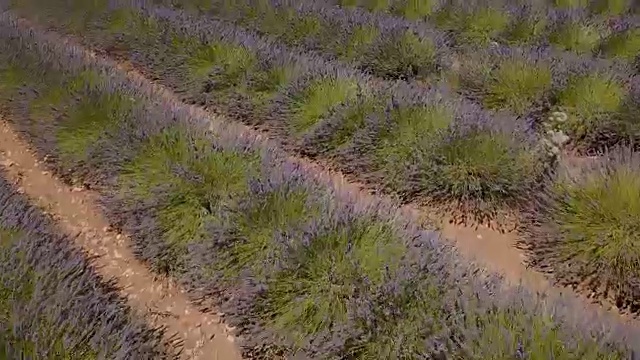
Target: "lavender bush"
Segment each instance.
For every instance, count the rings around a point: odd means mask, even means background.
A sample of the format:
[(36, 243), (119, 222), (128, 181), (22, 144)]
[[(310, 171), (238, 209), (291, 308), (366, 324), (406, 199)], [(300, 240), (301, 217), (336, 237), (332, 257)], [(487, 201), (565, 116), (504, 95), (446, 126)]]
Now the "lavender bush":
[(633, 220), (638, 212), (637, 194), (640, 190), (637, 174), (639, 161), (638, 155), (625, 147), (612, 150), (602, 158), (594, 161), (581, 169), (572, 164), (566, 164), (560, 172), (555, 186), (543, 194), (542, 201), (532, 214), (530, 224), (526, 231), (526, 244), (532, 251), (534, 265), (552, 271), (559, 282), (574, 285), (585, 285), (590, 291), (612, 298), (618, 306), (638, 309), (638, 283), (637, 254), (634, 247), (638, 236), (637, 223)]
[[(180, 280), (203, 305), (216, 304), (227, 313), (226, 320), (238, 327), (247, 357), (264, 358), (299, 355), (314, 358), (369, 358), (381, 355), (388, 358), (505, 358), (626, 359), (640, 339), (635, 329), (618, 324), (614, 319), (590, 318), (586, 324), (575, 318), (586, 319), (581, 303), (566, 304), (505, 287), (500, 280), (463, 263), (454, 250), (439, 239), (437, 233), (418, 228), (393, 202), (366, 201), (313, 176), (267, 142), (253, 137), (229, 124), (211, 123), (194, 115), (183, 105), (163, 98), (146, 84), (129, 81), (109, 62), (83, 57), (79, 49), (61, 42), (57, 36), (24, 31), (6, 14), (1, 18), (3, 46), (16, 56), (11, 65), (47, 72), (66, 81), (89, 69), (100, 75), (97, 83), (89, 76), (69, 97), (71, 107), (78, 106), (78, 98), (101, 95), (104, 100), (123, 93), (137, 101), (129, 117), (121, 117), (117, 129), (97, 125), (104, 130), (85, 161), (78, 162), (73, 174), (101, 191), (104, 204), (112, 220), (133, 236), (136, 253), (159, 271), (167, 272)], [(13, 119), (36, 143), (55, 134), (71, 113), (52, 107), (54, 122), (28, 116), (22, 110), (30, 92), (22, 90), (9, 105)], [(39, 77), (24, 77), (23, 90), (35, 89)], [(33, 124), (45, 121), (50, 125), (35, 132)], [(21, 54), (33, 54), (36, 62), (24, 61)], [(58, 143), (53, 141), (50, 153), (60, 153)]]
[[(259, 0), (250, 0), (231, 3), (214, 1), (206, 10), (211, 15), (239, 23), (246, 27), (273, 37), (289, 46), (301, 46), (308, 50), (317, 51), (330, 57), (354, 63), (364, 70), (385, 78), (427, 78), (437, 74), (439, 66), (439, 57), (446, 53), (448, 41), (444, 35), (426, 26), (416, 26), (408, 22), (380, 19), (363, 11), (346, 11), (311, 2), (301, 2), (294, 4), (284, 1), (267, 2)], [(300, 24), (313, 23), (311, 27)]]
[[(567, 120), (557, 126), (569, 135), (577, 150), (583, 152), (601, 152), (608, 147), (623, 144), (637, 143), (638, 139), (638, 121), (636, 109), (635, 88), (637, 81), (637, 76), (629, 77), (623, 74), (600, 69), (587, 67), (571, 73), (566, 78), (566, 85), (555, 93), (556, 103), (555, 110), (561, 111), (567, 114)], [(602, 96), (591, 96), (594, 92), (602, 94)]]
[(531, 117), (549, 105), (552, 92), (555, 86), (565, 75), (557, 70), (562, 60), (554, 57), (550, 52), (539, 49), (532, 51), (522, 48), (499, 46), (483, 51), (478, 51), (472, 55), (455, 55), (452, 61), (458, 62), (459, 66), (452, 70), (448, 75), (451, 84), (455, 86), (469, 98), (489, 109), (510, 111), (522, 117)]
[(386, 87), (380, 88), (360, 89), (355, 98), (334, 109), (331, 115), (322, 120), (313, 131), (308, 133), (301, 141), (301, 152), (312, 157), (321, 156), (327, 158), (334, 158), (346, 147), (351, 143), (351, 140), (361, 128), (365, 126), (366, 120), (369, 115), (382, 112), (389, 100), (389, 90)]
[[(632, 1), (625, 0), (609, 1), (541, 1), (527, 2), (483, 1), (462, 1), (456, 0), (416, 2), (400, 0), (386, 1), (384, 6), (371, 8), (368, 4), (378, 3), (378, 0), (362, 1), (351, 4), (338, 0), (330, 3), (347, 8), (355, 6), (380, 14), (385, 13), (406, 18), (410, 20), (436, 24), (439, 29), (452, 33), (458, 43), (472, 43), (478, 45), (485, 45), (492, 40), (500, 42), (507, 40), (520, 42), (544, 44), (550, 39), (558, 45), (570, 51), (585, 52), (592, 51), (595, 44), (603, 40), (599, 35), (606, 35), (610, 27), (604, 18), (633, 18), (635, 7)], [(603, 25), (600, 29), (596, 28), (598, 24)]]
[(601, 45), (601, 51), (611, 57), (621, 58), (638, 63), (638, 53), (640, 53), (640, 29), (636, 28), (629, 28), (611, 34)]
[[(554, 45), (569, 51), (585, 52), (599, 55), (596, 46), (615, 30), (618, 19), (635, 21), (633, 1), (593, 1), (580, 4), (546, 4), (542, 1), (531, 2), (479, 1), (383, 1), (375, 0), (377, 6), (367, 6), (368, 1), (352, 3), (336, 0), (323, 4), (311, 1), (263, 0), (246, 0), (238, 2), (228, 2), (219, 0), (203, 1), (184, 0), (174, 1), (163, 2), (168, 5), (211, 14), (236, 21), (295, 45), (311, 46), (331, 53), (331, 44), (337, 40), (346, 46), (352, 39), (353, 19), (364, 19), (355, 22), (385, 30), (372, 33), (385, 38), (385, 31), (404, 27), (426, 29), (428, 34), (439, 36), (446, 34), (458, 44), (487, 45), (492, 41), (503, 43), (515, 42), (520, 45)], [(633, 41), (623, 46), (633, 52)], [(392, 28), (379, 25), (383, 23), (396, 24)], [(345, 32), (336, 31), (336, 25), (345, 28)], [(434, 30), (430, 24), (436, 24), (439, 30)]]
[(133, 314), (123, 298), (119, 294), (114, 282), (101, 280), (83, 254), (71, 246), (73, 239), (58, 234), (52, 220), (30, 205), (25, 196), (18, 194), (12, 185), (4, 178), (5, 174), (0, 172), (0, 295), (0, 355), (4, 358), (48, 358), (119, 359), (148, 358), (167, 359), (173, 357), (167, 354), (172, 344), (166, 344), (162, 338), (162, 329), (150, 329), (142, 319)]

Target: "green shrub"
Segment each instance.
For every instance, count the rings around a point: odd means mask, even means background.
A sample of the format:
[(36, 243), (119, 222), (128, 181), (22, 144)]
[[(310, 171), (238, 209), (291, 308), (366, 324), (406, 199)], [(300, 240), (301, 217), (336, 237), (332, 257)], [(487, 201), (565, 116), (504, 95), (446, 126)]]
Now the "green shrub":
[(438, 28), (445, 30), (451, 30), (453, 31), (458, 30), (464, 20), (466, 14), (451, 6), (445, 6), (438, 10), (432, 15), (431, 20), (435, 23)]
[(515, 21), (510, 25), (505, 34), (505, 37), (508, 42), (519, 44), (533, 44), (542, 36), (547, 25), (547, 19), (536, 16), (528, 17), (524, 19), (519, 19)]
[(317, 80), (309, 84), (302, 93), (294, 101), (292, 118), (289, 119), (292, 130), (297, 134), (301, 134), (308, 130), (337, 106), (346, 102), (356, 96), (357, 92), (357, 84), (351, 79), (330, 77), (323, 79)]
[(387, 11), (390, 7), (393, 0), (364, 0), (363, 3), (364, 1), (363, 7), (372, 12), (382, 12)]
[(364, 127), (366, 118), (369, 115), (377, 112), (381, 112), (384, 108), (383, 104), (385, 100), (370, 97), (363, 99), (359, 99), (351, 103), (342, 113), (340, 124), (335, 131), (329, 134), (327, 143), (322, 145), (328, 150), (332, 150), (337, 149), (346, 144), (350, 141), (355, 133), (360, 129)]
[(629, 61), (635, 60), (640, 55), (640, 29), (633, 29), (621, 33), (617, 33), (610, 36), (604, 40), (601, 46), (601, 50), (606, 56), (614, 58), (620, 58)]
[(454, 206), (454, 212), (460, 211), (471, 217), (473, 221), (499, 220), (496, 216), (501, 212), (516, 208), (530, 199), (531, 193), (540, 185), (540, 180), (546, 169), (546, 162), (543, 155), (527, 144), (526, 140), (517, 138), (515, 134), (482, 130), (478, 130), (467, 134), (456, 134), (430, 148), (430, 152), (419, 164), (419, 169), (413, 176), (418, 188), (418, 193), (425, 198)]
[(556, 103), (568, 116), (567, 121), (562, 125), (562, 129), (573, 138), (576, 139), (583, 137), (607, 121), (620, 110), (624, 103), (626, 91), (623, 85), (613, 78), (605, 74), (593, 74), (572, 78), (564, 89), (558, 94)]
[(20, 89), (27, 75), (21, 67), (11, 64), (7, 64), (3, 63), (0, 67), (0, 101), (2, 101), (3, 105), (11, 100), (17, 93)]
[(134, 105), (132, 100), (123, 96), (100, 95), (93, 98), (84, 98), (70, 109), (68, 116), (63, 119), (57, 132), (57, 143), (61, 156), (67, 161), (72, 161), (85, 160), (89, 154), (88, 150), (101, 138), (106, 131), (114, 129), (126, 119), (127, 113)]
[(552, 83), (552, 77), (551, 70), (548, 66), (542, 65), (535, 65), (522, 61), (517, 60), (515, 61), (507, 61), (500, 65), (499, 68), (492, 72), (486, 88), (487, 93), (484, 99), (485, 104), (492, 109), (508, 109), (520, 115), (525, 114), (531, 107), (535, 101), (543, 97), (548, 90), (550, 90)]
[(351, 220), (340, 227), (318, 234), (311, 243), (295, 245), (288, 257), (294, 266), (280, 271), (269, 282), (269, 288), (259, 309), (259, 315), (277, 330), (282, 332), (295, 341), (302, 342), (312, 336), (325, 332), (337, 324), (349, 322), (349, 310), (359, 290), (367, 288), (373, 290), (383, 285), (388, 275), (394, 273), (407, 249), (390, 226), (365, 217)]
[(593, 25), (572, 22), (567, 24), (563, 25), (556, 29), (550, 34), (549, 39), (551, 43), (567, 51), (573, 51), (581, 54), (590, 52), (598, 45), (601, 40), (601, 35), (598, 28), (594, 25)]
[(591, 2), (590, 8), (592, 12), (604, 15), (613, 16), (618, 16), (624, 14), (629, 8), (630, 0), (596, 0)]
[(239, 45), (227, 43), (217, 43), (206, 46), (201, 46), (191, 55), (187, 61), (187, 67), (191, 78), (203, 81), (210, 79), (216, 82), (214, 86), (216, 90), (228, 89), (239, 85), (242, 81), (246, 79), (247, 74), (257, 66), (257, 58), (255, 53), (248, 49)]
[(640, 161), (638, 155), (627, 149), (617, 149), (581, 169), (566, 164), (555, 185), (550, 189), (540, 209), (535, 212), (527, 234), (526, 242), (532, 251), (535, 264), (553, 269), (557, 278), (564, 283), (586, 285), (588, 289), (602, 295), (612, 295), (619, 305), (638, 305), (637, 283), (640, 278), (640, 186)]
[(252, 203), (240, 213), (235, 214), (234, 223), (236, 227), (235, 232), (239, 239), (232, 244), (224, 253), (219, 262), (214, 266), (225, 275), (227, 279), (235, 279), (238, 273), (250, 269), (253, 276), (259, 277), (264, 280), (266, 276), (265, 264), (283, 256), (279, 251), (283, 248), (274, 246), (273, 239), (277, 236), (277, 232), (299, 227), (314, 217), (321, 216), (317, 203), (310, 206), (310, 199), (309, 189), (300, 188), (279, 189), (270, 191)]
[(428, 18), (433, 12), (435, 4), (435, 1), (431, 0), (396, 0), (393, 4), (392, 9), (393, 12), (410, 20), (423, 20)]
[(287, 44), (294, 46), (300, 45), (307, 37), (314, 37), (318, 35), (322, 29), (322, 25), (319, 19), (311, 15), (304, 15), (296, 14), (295, 10), (291, 9), (287, 9), (290, 13), (287, 17), (287, 22), (282, 23), (283, 29), (279, 38)]
[(29, 102), (28, 107), (29, 115), (31, 119), (46, 119), (49, 121), (54, 121), (53, 116), (56, 115), (52, 112), (52, 108), (57, 108), (59, 109), (70, 104), (72, 99), (69, 90), (62, 86), (45, 86), (37, 95), (36, 97)]
[(583, 8), (589, 5), (589, 0), (553, 0), (553, 5), (559, 8), (565, 9), (576, 8)]
[(358, 61), (360, 56), (364, 52), (374, 43), (380, 32), (376, 27), (362, 25), (355, 28), (349, 39), (348, 43), (345, 45), (341, 43), (337, 44), (340, 47), (336, 49), (338, 56), (349, 61)]
[(362, 67), (376, 75), (382, 77), (396, 79), (401, 79), (414, 78), (419, 79), (427, 77), (436, 71), (436, 52), (435, 45), (429, 38), (421, 38), (412, 31), (408, 30), (401, 33), (397, 33), (383, 38), (378, 41), (363, 54), (361, 61)]
[[(206, 139), (191, 135), (181, 128), (168, 129), (152, 138), (142, 147), (137, 157), (126, 164), (119, 178), (122, 190), (135, 196), (131, 201), (145, 201), (156, 195), (153, 191), (161, 187), (166, 189), (163, 201), (157, 208), (158, 221), (164, 240), (176, 254), (168, 259), (159, 259), (156, 268), (164, 272), (180, 270), (177, 253), (184, 251), (188, 242), (200, 240), (207, 232), (205, 224), (209, 221), (215, 221), (221, 207), (230, 206), (241, 196), (248, 191), (248, 180), (258, 172), (258, 155), (231, 151), (221, 151), (212, 147)], [(188, 175), (200, 177), (201, 181), (195, 182), (181, 176), (179, 169)]]
[(354, 357), (359, 360), (374, 359), (416, 358), (424, 353), (425, 335), (448, 333), (446, 321), (448, 317), (446, 306), (451, 305), (448, 300), (451, 295), (438, 284), (438, 280), (433, 278), (433, 274), (417, 274), (411, 281), (407, 281), (407, 285), (399, 291), (395, 290), (394, 294), (384, 299), (384, 303), (394, 311), (389, 311), (384, 307), (374, 308), (370, 316), (374, 319), (376, 325), (370, 337), (355, 346), (358, 356)]
[(349, 7), (356, 7), (358, 4), (358, 0), (339, 0), (337, 1), (340, 6)]
[(289, 83), (296, 75), (295, 65), (288, 65), (270, 67), (267, 69), (260, 69), (249, 74), (248, 84), (246, 89), (243, 89), (254, 101), (257, 105), (263, 105), (270, 100)]
[(460, 34), (464, 42), (480, 45), (485, 45), (507, 29), (509, 24), (509, 15), (503, 11), (489, 7), (487, 7), (466, 15), (460, 24), (462, 29)]
[[(566, 347), (567, 336), (555, 323), (556, 319), (553, 313), (542, 310), (535, 316), (528, 315), (516, 304), (516, 306), (492, 309), (481, 315), (470, 319), (478, 329), (478, 338), (468, 344), (466, 358), (474, 360), (501, 360), (514, 358), (514, 354), (521, 354), (518, 350), (522, 349), (527, 359), (586, 360), (625, 360), (625, 353), (605, 350), (595, 341), (584, 339), (576, 340), (572, 347)], [(504, 335), (506, 328), (512, 335), (508, 342)]]
[(376, 146), (375, 157), (376, 168), (382, 171), (384, 180), (390, 187), (399, 190), (407, 180), (407, 165), (419, 154), (428, 150), (431, 143), (438, 136), (440, 131), (449, 127), (454, 120), (454, 115), (449, 109), (438, 106), (426, 106), (400, 107), (393, 110), (391, 117), (394, 122), (393, 126), (382, 134)]

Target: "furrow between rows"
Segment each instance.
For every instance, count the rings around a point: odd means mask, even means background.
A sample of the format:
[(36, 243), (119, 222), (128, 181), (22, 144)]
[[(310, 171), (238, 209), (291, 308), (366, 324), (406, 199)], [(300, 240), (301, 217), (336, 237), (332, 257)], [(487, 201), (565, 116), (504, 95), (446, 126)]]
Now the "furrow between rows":
[[(109, 262), (113, 257), (98, 251), (96, 244), (79, 248), (86, 230), (79, 233), (57, 221), (63, 219), (71, 222), (86, 221), (86, 213), (73, 212), (79, 205), (70, 199), (78, 200), (78, 196), (59, 184), (43, 168), (38, 168), (33, 157), (4, 123), (0, 123), (0, 271), (0, 357), (7, 359), (42, 358), (99, 359), (176, 359), (179, 337), (168, 336), (165, 322), (149, 322), (144, 320), (144, 313), (127, 298), (128, 292), (120, 290), (124, 283), (113, 279), (114, 270), (109, 271)], [(77, 219), (66, 218), (70, 211)], [(96, 265), (106, 265), (107, 269), (101, 268), (96, 269)], [(57, 211), (64, 202), (65, 211)], [(39, 206), (31, 205), (32, 200)]]

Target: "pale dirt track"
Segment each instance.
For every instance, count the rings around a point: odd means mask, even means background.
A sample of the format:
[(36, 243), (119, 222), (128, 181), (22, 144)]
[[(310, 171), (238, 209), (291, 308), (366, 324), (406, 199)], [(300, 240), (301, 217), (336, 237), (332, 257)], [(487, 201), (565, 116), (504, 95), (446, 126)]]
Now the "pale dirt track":
[(203, 313), (193, 307), (184, 292), (167, 279), (158, 279), (140, 262), (133, 256), (127, 235), (112, 232), (100, 208), (96, 203), (96, 194), (79, 188), (73, 188), (65, 184), (45, 169), (28, 146), (7, 123), (0, 119), (0, 166), (7, 170), (10, 182), (15, 183), (33, 202), (55, 218), (64, 232), (75, 237), (77, 246), (89, 254), (98, 257), (94, 262), (96, 270), (105, 279), (114, 278), (131, 307), (141, 313), (154, 326), (165, 326), (167, 330), (167, 341), (174, 338), (184, 343), (181, 359), (218, 360), (240, 360), (241, 356), (233, 337), (217, 315)]

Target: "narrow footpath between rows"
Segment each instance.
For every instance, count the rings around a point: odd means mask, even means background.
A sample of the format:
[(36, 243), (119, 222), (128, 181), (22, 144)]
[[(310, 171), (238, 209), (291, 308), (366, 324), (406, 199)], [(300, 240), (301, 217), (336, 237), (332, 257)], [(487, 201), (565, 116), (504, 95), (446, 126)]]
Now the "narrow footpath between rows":
[(16, 183), (20, 190), (45, 211), (57, 220), (62, 230), (76, 238), (76, 245), (92, 256), (98, 256), (94, 262), (97, 271), (104, 279), (115, 278), (121, 290), (122, 295), (128, 299), (129, 306), (144, 315), (152, 326), (164, 326), (167, 330), (167, 340), (175, 339), (183, 344), (180, 359), (220, 360), (241, 360), (240, 352), (228, 327), (222, 323), (219, 316), (201, 312), (192, 305), (183, 291), (166, 279), (158, 279), (139, 261), (135, 258), (128, 244), (129, 240), (126, 235), (112, 232), (96, 201), (96, 194), (80, 188), (72, 188), (53, 176), (38, 160), (28, 146), (4, 120), (0, 119), (0, 165), (8, 171), (9, 181)]

